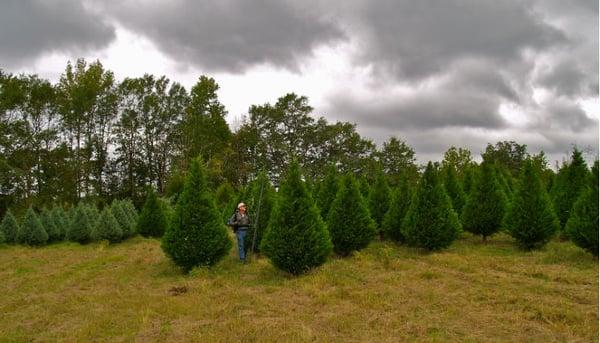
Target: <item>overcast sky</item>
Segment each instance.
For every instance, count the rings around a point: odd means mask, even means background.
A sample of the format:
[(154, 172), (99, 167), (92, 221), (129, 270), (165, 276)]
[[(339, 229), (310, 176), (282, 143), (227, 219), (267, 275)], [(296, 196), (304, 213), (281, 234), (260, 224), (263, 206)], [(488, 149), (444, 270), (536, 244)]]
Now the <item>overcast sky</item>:
[(469, 148), (477, 157), (489, 141), (513, 140), (526, 145), (532, 154), (544, 150), (553, 160), (561, 160), (575, 144), (597, 155), (599, 114), (598, 93), (598, 0), (340, 0), (336, 1), (236, 0), (201, 1), (183, 0), (160, 1), (156, 0), (75, 1), (69, 0), (0, 0), (0, 68), (11, 73), (35, 73), (56, 82), (68, 61), (83, 57), (90, 61), (98, 59), (119, 78), (140, 76), (146, 73), (165, 75), (189, 88), (203, 74), (214, 77), (221, 87), (219, 96), (229, 112), (228, 120), (233, 126), (252, 104), (274, 103), (278, 97), (290, 92), (308, 96), (317, 116), (356, 123), (361, 134), (380, 144), (392, 135), (403, 139), (416, 150), (419, 162), (441, 159), (445, 150), (452, 145)]

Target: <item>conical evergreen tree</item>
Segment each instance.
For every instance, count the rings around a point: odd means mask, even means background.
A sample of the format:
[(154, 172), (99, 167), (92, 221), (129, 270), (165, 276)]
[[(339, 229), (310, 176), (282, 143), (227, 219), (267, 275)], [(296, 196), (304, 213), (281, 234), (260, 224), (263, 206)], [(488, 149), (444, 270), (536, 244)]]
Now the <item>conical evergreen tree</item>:
[(98, 209), (95, 204), (91, 203), (85, 205), (85, 210), (87, 211), (89, 220), (91, 225), (92, 230), (93, 229), (100, 216), (100, 213)]
[[(270, 220), (271, 211), (276, 201), (276, 194), (275, 190), (271, 184), (266, 173), (260, 172), (255, 180), (250, 186), (251, 191), (248, 200), (249, 209), (253, 219), (253, 224), (248, 232), (247, 238), (245, 241), (247, 251), (253, 249), (252, 244), (254, 244), (254, 251), (260, 251), (260, 244)], [(256, 230), (256, 238), (254, 235), (254, 230)], [(262, 189), (262, 198), (261, 195), (261, 187)]]
[[(473, 181), (473, 176), (476, 169), (476, 166), (470, 166), (465, 168), (463, 176), (462, 184), (462, 188), (465, 195), (465, 204), (470, 193), (471, 188)], [(463, 212), (461, 212), (457, 214), (461, 214)]]
[(551, 195), (552, 201), (560, 222), (561, 228), (563, 228), (570, 215), (572, 208), (580, 193), (585, 187), (586, 182), (589, 172), (581, 152), (575, 147), (569, 164), (564, 164), (560, 169), (552, 188)]
[(328, 167), (326, 175), (318, 187), (319, 191), (316, 197), (316, 201), (321, 214), (322, 218), (327, 218), (329, 210), (333, 201), (335, 200), (337, 192), (339, 188), (339, 177), (335, 166), (332, 165)]
[(295, 275), (303, 273), (324, 263), (332, 250), (332, 243), (325, 224), (314, 201), (306, 189), (301, 179), (301, 175), (298, 163), (294, 161), (291, 164), (279, 191), (278, 201), (273, 209), (267, 230), (262, 240), (261, 250), (271, 261), (275, 267)]
[(54, 218), (50, 210), (44, 208), (41, 213), (39, 217), (40, 220), (44, 229), (48, 235), (48, 243), (52, 242), (61, 241), (61, 234), (60, 230), (56, 225)]
[(462, 208), (465, 202), (465, 195), (459, 183), (457, 178), (456, 171), (453, 165), (449, 165), (444, 168), (444, 184), (447, 194), (450, 196), (452, 203), (454, 209), (457, 214), (462, 213)]
[(368, 205), (370, 213), (376, 224), (376, 229), (379, 233), (381, 238), (383, 238), (383, 233), (381, 229), (383, 218), (389, 209), (390, 201), (390, 190), (383, 172), (379, 170), (373, 187), (371, 188), (368, 199)]
[(460, 223), (442, 183), (438, 178), (438, 173), (433, 164), (429, 162), (422, 176), (403, 223), (403, 228), (408, 244), (414, 246), (431, 250), (438, 250), (448, 247), (458, 236), (460, 232)]
[(221, 219), (213, 197), (209, 190), (206, 180), (202, 161), (199, 157), (192, 161), (183, 191), (179, 196), (174, 216), (163, 237), (161, 246), (164, 252), (178, 265), (186, 272), (197, 266), (212, 266), (224, 257), (232, 247), (232, 243), (228, 236), (227, 229)]
[(346, 256), (357, 250), (365, 248), (371, 241), (374, 237), (376, 232), (376, 223), (371, 217), (366, 200), (361, 196), (358, 183), (352, 175), (348, 174), (342, 178), (337, 196), (331, 206), (327, 220), (328, 227), (334, 251), (339, 255)]
[(136, 232), (135, 225), (129, 216), (125, 211), (123, 202), (116, 199), (112, 201), (110, 206), (110, 210), (112, 214), (116, 220), (122, 232), (122, 238), (125, 239), (132, 236)]
[(231, 202), (232, 197), (235, 197), (235, 191), (229, 182), (225, 181), (217, 189), (215, 193), (215, 198), (217, 206), (220, 211), (223, 211)]
[(129, 199), (124, 199), (126, 200), (122, 200), (123, 207), (125, 212), (129, 215), (131, 222), (134, 223), (134, 227), (138, 228), (137, 227), (138, 218), (139, 216), (135, 206), (134, 206), (133, 202)]
[(16, 237), (17, 242), (21, 244), (25, 244), (33, 246), (38, 246), (45, 245), (48, 240), (48, 235), (44, 229), (40, 220), (38, 216), (32, 208), (30, 207), (27, 211), (24, 218)]
[(69, 226), (69, 223), (67, 215), (64, 210), (61, 206), (55, 206), (51, 211), (52, 217), (55, 225), (58, 230), (59, 236), (58, 240), (60, 241), (64, 240)]
[(168, 225), (167, 218), (164, 205), (160, 201), (154, 191), (150, 190), (147, 196), (146, 201), (139, 216), (137, 224), (137, 232), (143, 236), (148, 237), (155, 237), (159, 238), (162, 237)]
[(19, 225), (16, 219), (10, 210), (8, 210), (5, 215), (0, 225), (0, 230), (4, 234), (5, 242), (9, 244), (16, 243), (16, 237), (19, 230)]
[(386, 236), (399, 243), (405, 243), (406, 238), (402, 229), (402, 224), (410, 205), (413, 195), (409, 185), (409, 181), (406, 175), (402, 175), (399, 182), (398, 187), (395, 188), (392, 193), (390, 205), (388, 211), (384, 217), (382, 228)]
[(475, 173), (473, 183), (461, 216), (463, 229), (477, 235), (481, 235), (484, 242), (490, 236), (499, 231), (501, 227), (503, 218), (506, 212), (507, 204), (507, 199), (498, 182), (494, 166), (489, 162), (483, 162)]
[(598, 167), (598, 161), (596, 160), (592, 169), (588, 185), (581, 193), (578, 199), (575, 203), (572, 209), (571, 214), (565, 226), (565, 232), (577, 246), (587, 250), (595, 256), (598, 257), (599, 235), (599, 191), (598, 186), (599, 180)]
[(70, 241), (77, 242), (83, 244), (90, 242), (92, 238), (92, 223), (89, 215), (89, 211), (83, 203), (80, 203), (73, 209), (72, 214), (73, 216), (71, 220), (69, 228), (67, 232), (66, 239)]
[(362, 198), (368, 199), (370, 193), (371, 187), (369, 182), (367, 178), (364, 175), (359, 178), (359, 184), (361, 195), (364, 197)]
[(511, 236), (516, 239), (518, 244), (522, 247), (528, 250), (543, 246), (554, 234), (558, 229), (558, 222), (555, 214), (552, 208), (552, 204), (543, 186), (537, 169), (530, 160), (526, 160), (523, 164), (519, 182), (519, 186), (509, 207), (504, 220), (504, 224)]
[(110, 207), (106, 206), (100, 214), (93, 231), (96, 240), (107, 240), (111, 243), (115, 243), (121, 241), (123, 237), (123, 232), (118, 222), (113, 215)]

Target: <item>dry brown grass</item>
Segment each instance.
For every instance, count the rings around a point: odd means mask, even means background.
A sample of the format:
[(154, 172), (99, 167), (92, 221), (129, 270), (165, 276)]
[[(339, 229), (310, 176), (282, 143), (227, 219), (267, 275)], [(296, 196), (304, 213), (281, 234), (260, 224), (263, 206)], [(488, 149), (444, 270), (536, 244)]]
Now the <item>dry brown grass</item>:
[(541, 252), (524, 252), (516, 249), (508, 237), (501, 235), (482, 245), (476, 237), (465, 236), (449, 249), (438, 253), (426, 254), (409, 248), (378, 242), (349, 258), (333, 258), (322, 267), (305, 276), (294, 278), (276, 271), (265, 258), (255, 259), (248, 265), (240, 265), (233, 253), (212, 270), (196, 269), (188, 276), (182, 275), (160, 251), (159, 241), (137, 238), (112, 246), (100, 243), (85, 246), (63, 243), (42, 248), (0, 246), (0, 341), (75, 341), (258, 342), (397, 342), (401, 341), (532, 342), (598, 342), (598, 262), (591, 256), (566, 242), (553, 242)]

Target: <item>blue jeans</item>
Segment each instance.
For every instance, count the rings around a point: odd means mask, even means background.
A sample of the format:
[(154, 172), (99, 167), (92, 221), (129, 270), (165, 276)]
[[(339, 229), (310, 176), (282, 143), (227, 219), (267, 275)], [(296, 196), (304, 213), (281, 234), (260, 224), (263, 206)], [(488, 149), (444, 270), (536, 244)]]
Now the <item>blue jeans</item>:
[(240, 261), (245, 261), (245, 239), (247, 234), (247, 230), (245, 229), (239, 229), (236, 234), (237, 238), (239, 257), (240, 257)]

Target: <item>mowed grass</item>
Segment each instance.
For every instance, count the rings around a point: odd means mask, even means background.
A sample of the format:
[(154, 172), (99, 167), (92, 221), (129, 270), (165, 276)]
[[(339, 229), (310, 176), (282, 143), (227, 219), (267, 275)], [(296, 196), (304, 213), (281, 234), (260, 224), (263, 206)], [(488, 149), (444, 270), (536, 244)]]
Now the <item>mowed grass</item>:
[(453, 341), (478, 342), (598, 342), (598, 264), (595, 258), (568, 242), (553, 242), (541, 251), (525, 252), (516, 248), (509, 237), (500, 234), (484, 244), (476, 237), (466, 235), (446, 250), (431, 254), (386, 242), (374, 242), (366, 249), (348, 258), (332, 258), (323, 266), (304, 276), (292, 277), (278, 271), (264, 258), (256, 258), (244, 266), (238, 262), (234, 251), (213, 269), (194, 269), (190, 275), (182, 275), (161, 251), (159, 241), (138, 237), (116, 245), (62, 243), (40, 248), (0, 246), (0, 341), (15, 342), (27, 341), (196, 342), (390, 342), (412, 341), (439, 342)]

